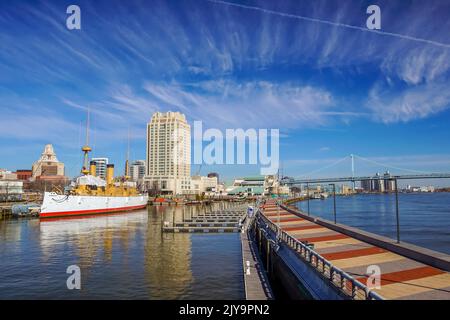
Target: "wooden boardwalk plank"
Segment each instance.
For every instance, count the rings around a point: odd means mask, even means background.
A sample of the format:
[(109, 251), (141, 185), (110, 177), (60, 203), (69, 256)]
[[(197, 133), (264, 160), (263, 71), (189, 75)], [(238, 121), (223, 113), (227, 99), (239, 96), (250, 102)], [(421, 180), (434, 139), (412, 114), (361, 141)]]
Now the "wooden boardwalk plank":
[[(297, 216), (280, 208), (280, 225), (283, 230), (299, 240), (314, 244), (314, 250), (337, 267), (347, 272), (364, 284), (367, 280), (367, 267), (373, 265), (379, 266), (381, 270), (381, 289), (374, 289), (377, 293), (387, 299), (450, 299), (450, 273), (421, 263), (379, 247), (361, 241), (319, 225), (314, 222)], [(265, 204), (264, 214), (268, 211), (269, 218), (273, 223), (278, 224), (278, 209), (272, 200)]]

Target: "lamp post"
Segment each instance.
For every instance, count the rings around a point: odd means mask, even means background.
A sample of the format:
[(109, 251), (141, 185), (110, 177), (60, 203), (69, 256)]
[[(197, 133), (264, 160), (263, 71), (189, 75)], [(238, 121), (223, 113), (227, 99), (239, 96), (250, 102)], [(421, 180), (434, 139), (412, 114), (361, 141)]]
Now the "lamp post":
[(398, 185), (396, 177), (394, 180), (395, 192), (396, 210), (396, 223), (397, 239), (397, 243), (400, 243), (400, 228), (399, 213), (399, 209), (398, 190)]
[(309, 217), (310, 213), (310, 206), (309, 199), (310, 201), (309, 196), (309, 183), (306, 183), (307, 193), (307, 213)]
[(336, 186), (333, 182), (333, 184), (328, 184), (331, 186), (333, 186), (333, 193), (334, 209), (334, 221), (335, 225), (337, 223), (336, 214)]

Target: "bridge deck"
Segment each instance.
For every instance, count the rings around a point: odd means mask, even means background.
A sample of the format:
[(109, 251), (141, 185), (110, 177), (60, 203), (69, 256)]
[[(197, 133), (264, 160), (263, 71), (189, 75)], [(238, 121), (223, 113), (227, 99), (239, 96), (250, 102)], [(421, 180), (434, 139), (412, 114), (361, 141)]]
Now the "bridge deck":
[(424, 264), (362, 241), (332, 230), (288, 212), (280, 208), (280, 217), (278, 217), (278, 209), (274, 203), (268, 201), (263, 207), (262, 213), (274, 223), (279, 224), (282, 230), (301, 241), (307, 241), (314, 244), (314, 250), (333, 264), (364, 284), (367, 282), (367, 266), (376, 265), (381, 268), (381, 289), (373, 289), (385, 299), (450, 299), (450, 273)]

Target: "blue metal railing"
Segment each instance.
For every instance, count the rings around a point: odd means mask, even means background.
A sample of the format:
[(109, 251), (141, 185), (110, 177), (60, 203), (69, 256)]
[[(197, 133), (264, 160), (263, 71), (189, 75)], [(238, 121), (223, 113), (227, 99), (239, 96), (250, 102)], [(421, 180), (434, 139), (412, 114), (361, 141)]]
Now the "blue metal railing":
[(344, 271), (335, 266), (319, 254), (306, 244), (298, 240), (279, 228), (279, 227), (262, 214), (258, 208), (255, 221), (262, 227), (263, 224), (276, 235), (277, 240), (282, 242), (297, 253), (302, 260), (315, 269), (320, 274), (345, 295), (354, 300), (383, 300), (383, 298), (375, 292), (370, 290), (367, 286), (358, 281)]

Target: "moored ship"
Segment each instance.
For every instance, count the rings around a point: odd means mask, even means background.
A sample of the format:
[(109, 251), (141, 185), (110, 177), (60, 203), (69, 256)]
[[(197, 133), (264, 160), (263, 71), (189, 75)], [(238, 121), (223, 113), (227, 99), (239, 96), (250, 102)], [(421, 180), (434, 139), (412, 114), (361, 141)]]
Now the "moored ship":
[(148, 201), (148, 196), (138, 193), (134, 182), (129, 181), (117, 182), (113, 182), (113, 172), (114, 168), (112, 164), (108, 165), (106, 181), (100, 178), (95, 176), (95, 164), (91, 163), (91, 167), (90, 174), (78, 177), (66, 194), (59, 194), (55, 192), (46, 192), (44, 198), (40, 213), (40, 218), (45, 218), (107, 213), (140, 209), (145, 208)]
[(146, 207), (148, 200), (148, 195), (139, 194), (135, 182), (129, 181), (128, 170), (128, 160), (125, 169), (125, 175), (122, 179), (118, 181), (114, 179), (114, 165), (108, 163), (106, 173), (106, 180), (96, 176), (96, 163), (91, 160), (89, 170), (87, 169), (88, 157), (88, 153), (92, 149), (86, 145), (81, 149), (84, 153), (84, 165), (81, 173), (83, 174), (73, 182), (65, 193), (49, 192), (45, 192), (42, 206), (40, 212), (40, 218), (66, 217), (73, 216), (108, 213), (141, 209)]

